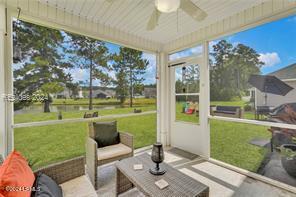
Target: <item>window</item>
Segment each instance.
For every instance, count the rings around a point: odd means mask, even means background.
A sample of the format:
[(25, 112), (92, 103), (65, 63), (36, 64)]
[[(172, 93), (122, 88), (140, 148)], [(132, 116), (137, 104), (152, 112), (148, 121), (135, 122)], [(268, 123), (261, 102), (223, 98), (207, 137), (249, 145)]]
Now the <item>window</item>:
[[(274, 121), (274, 117), (282, 110), (287, 112), (290, 108), (296, 113), (296, 40), (289, 38), (296, 33), (295, 16), (296, 15), (270, 23), (220, 39), (210, 42), (210, 89), (211, 105), (213, 106), (212, 115), (255, 120), (266, 121)], [(276, 120), (279, 122), (291, 124), (296, 124), (287, 120)], [(279, 28), (286, 31), (278, 31)], [(229, 106), (237, 107), (232, 109)]]
[(190, 65), (185, 65), (181, 67), (176, 67), (175, 70), (175, 86), (176, 116), (175, 115), (176, 121), (181, 121), (198, 123), (199, 121), (199, 89), (200, 75), (199, 71), (200, 71), (199, 65), (195, 64), (188, 64)]
[(192, 56), (200, 55), (202, 53), (202, 49), (203, 49), (201, 45), (198, 45), (198, 46), (191, 48), (180, 51), (177, 52), (169, 55), (169, 61), (173, 61), (178, 60), (178, 59), (187, 57)]
[[(34, 168), (43, 166), (61, 160), (67, 159), (84, 154), (86, 133), (88, 129), (86, 119), (100, 117), (100, 121), (110, 121), (110, 116), (118, 122), (118, 129), (133, 134), (135, 139), (135, 148), (151, 145), (156, 139), (156, 99), (157, 95), (156, 86), (156, 59), (155, 55), (109, 43), (84, 36), (40, 26), (23, 21), (14, 21), (14, 49), (22, 49), (21, 57), (16, 58), (13, 66), (14, 82), (14, 127), (14, 145), (17, 150), (24, 154), (32, 164)], [(53, 125), (46, 122), (59, 120), (59, 124)], [(77, 119), (76, 123), (68, 123), (66, 119)], [(134, 112), (140, 115), (135, 117)]]
[[(142, 111), (154, 111), (156, 108), (156, 56), (151, 54), (84, 36), (40, 26), (20, 20), (14, 21), (14, 50), (21, 49), (21, 57), (16, 58), (13, 66), (14, 82), (14, 93), (15, 97), (14, 106), (15, 123), (33, 122), (62, 119), (67, 119), (100, 116), (115, 114), (124, 114), (133, 113), (135, 108)], [(126, 63), (128, 54), (130, 64)]]
[[(210, 109), (212, 117), (211, 123), (211, 157), (218, 159), (231, 164), (292, 185), (295, 181), (295, 173), (290, 177), (289, 166), (293, 165), (291, 161), (295, 162), (296, 148), (296, 131), (295, 127), (296, 121), (296, 40), (291, 38), (296, 34), (295, 15), (266, 24), (210, 42), (209, 50), (210, 68), (210, 99), (211, 105)], [(283, 128), (284, 124), (288, 124), (287, 128)]]

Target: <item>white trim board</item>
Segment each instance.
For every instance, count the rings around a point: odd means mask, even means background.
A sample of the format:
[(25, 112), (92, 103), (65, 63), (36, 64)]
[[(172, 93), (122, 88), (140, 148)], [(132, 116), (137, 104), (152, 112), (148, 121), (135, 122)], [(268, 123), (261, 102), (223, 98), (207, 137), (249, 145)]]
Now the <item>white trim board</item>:
[(290, 79), (281, 79), (282, 81), (287, 82), (291, 82), (296, 81), (296, 78), (292, 78)]
[[(5, 88), (6, 94), (13, 95), (13, 69), (11, 65), (13, 64), (13, 37), (12, 18), (11, 14), (8, 9), (7, 18), (7, 29), (5, 57), (6, 64), (5, 67)], [(14, 120), (13, 115), (14, 117), (14, 106), (12, 102), (6, 102), (6, 113), (5, 111), (6, 117), (6, 122), (7, 142), (7, 151), (10, 152), (13, 150), (14, 144), (14, 133), (12, 127), (11, 129), (11, 125), (13, 125)]]
[(0, 148), (0, 154), (6, 156), (7, 152), (7, 140), (6, 119), (6, 102), (2, 97), (6, 92), (5, 74), (6, 68), (5, 69), (6, 60), (5, 56), (6, 54), (5, 45), (6, 41), (5, 41), (7, 36), (5, 36), (6, 31), (5, 16), (5, 8), (4, 6), (0, 4), (0, 98)]
[(209, 116), (208, 118), (210, 119), (226, 121), (231, 122), (243, 123), (248, 124), (260, 125), (263, 126), (284, 128), (291, 129), (296, 129), (296, 125), (292, 124), (276, 123), (275, 122), (261, 121), (245, 119), (232, 118), (219, 116)]

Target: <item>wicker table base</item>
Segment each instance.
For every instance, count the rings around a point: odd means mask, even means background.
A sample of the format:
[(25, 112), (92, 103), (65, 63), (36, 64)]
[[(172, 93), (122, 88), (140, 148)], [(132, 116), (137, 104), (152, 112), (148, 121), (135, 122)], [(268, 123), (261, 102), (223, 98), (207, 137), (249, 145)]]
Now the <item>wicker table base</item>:
[[(209, 197), (209, 187), (199, 182), (175, 169), (165, 163), (160, 164), (165, 168), (167, 172), (163, 175), (157, 176), (150, 174), (149, 171), (150, 167), (155, 165), (151, 160), (150, 156), (146, 153), (135, 157), (124, 159), (116, 163), (117, 172), (116, 183), (116, 194), (118, 195), (125, 192), (134, 187), (136, 187), (140, 191), (146, 196), (162, 196), (160, 197), (169, 196), (180, 196), (184, 197), (188, 196)], [(169, 183), (169, 186), (161, 190), (154, 183), (159, 180), (162, 179)], [(143, 164), (143, 170), (134, 170), (133, 167), (134, 164)]]

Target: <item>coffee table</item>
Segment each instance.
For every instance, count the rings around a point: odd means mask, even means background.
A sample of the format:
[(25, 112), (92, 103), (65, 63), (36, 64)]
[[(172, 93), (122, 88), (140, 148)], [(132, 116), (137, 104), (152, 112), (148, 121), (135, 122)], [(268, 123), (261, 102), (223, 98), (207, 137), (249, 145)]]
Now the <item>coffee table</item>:
[[(136, 187), (140, 191), (146, 196), (162, 196), (160, 197), (169, 196), (179, 196), (185, 197), (189, 196), (208, 197), (209, 195), (209, 187), (184, 174), (178, 170), (172, 167), (165, 163), (159, 164), (166, 169), (166, 173), (164, 175), (156, 176), (149, 173), (149, 169), (155, 166), (155, 163), (153, 163), (149, 154), (145, 153), (138, 156), (128, 158), (120, 161), (116, 163), (117, 172), (116, 183), (116, 194), (118, 195), (125, 192), (134, 187)], [(161, 190), (154, 183), (159, 180), (162, 179), (169, 183), (169, 186)], [(143, 164), (143, 170), (134, 170), (133, 167), (134, 164)]]

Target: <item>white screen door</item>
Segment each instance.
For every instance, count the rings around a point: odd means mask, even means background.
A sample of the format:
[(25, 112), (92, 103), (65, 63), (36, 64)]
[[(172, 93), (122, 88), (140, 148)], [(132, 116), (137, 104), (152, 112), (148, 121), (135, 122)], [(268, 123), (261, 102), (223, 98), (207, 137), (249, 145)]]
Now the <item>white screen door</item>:
[(205, 151), (207, 147), (205, 147), (205, 143), (203, 141), (205, 136), (204, 135), (203, 129), (206, 129), (207, 122), (203, 121), (206, 119), (199, 117), (203, 114), (207, 114), (203, 110), (205, 109), (200, 101), (202, 101), (204, 95), (201, 94), (201, 74), (204, 68), (202, 64), (202, 57), (197, 57), (195, 58), (187, 58), (180, 60), (177, 62), (170, 62), (170, 106), (170, 138), (171, 146), (176, 147), (195, 154), (202, 155), (206, 155)]

